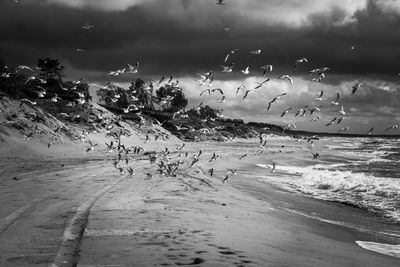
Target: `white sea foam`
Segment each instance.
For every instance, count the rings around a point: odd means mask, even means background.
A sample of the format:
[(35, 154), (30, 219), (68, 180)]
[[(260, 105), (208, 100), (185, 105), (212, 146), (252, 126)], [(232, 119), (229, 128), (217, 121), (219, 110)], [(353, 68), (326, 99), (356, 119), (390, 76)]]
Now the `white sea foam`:
[[(349, 171), (332, 170), (332, 165), (324, 165), (323, 164), (308, 167), (286, 166), (278, 166), (275, 173), (283, 175), (278, 175), (258, 176), (260, 180), (275, 184), (285, 189), (306, 194), (319, 199), (347, 203), (355, 206), (362, 207), (375, 212), (380, 212), (396, 221), (400, 221), (400, 211), (397, 209), (400, 202), (400, 179), (376, 177), (362, 173), (353, 173)], [(284, 173), (294, 173), (298, 176), (288, 176)], [(260, 164), (259, 167), (265, 167)]]
[(357, 245), (365, 249), (377, 252), (383, 254), (395, 257), (400, 258), (400, 245), (396, 245), (380, 243), (363, 241), (356, 241)]

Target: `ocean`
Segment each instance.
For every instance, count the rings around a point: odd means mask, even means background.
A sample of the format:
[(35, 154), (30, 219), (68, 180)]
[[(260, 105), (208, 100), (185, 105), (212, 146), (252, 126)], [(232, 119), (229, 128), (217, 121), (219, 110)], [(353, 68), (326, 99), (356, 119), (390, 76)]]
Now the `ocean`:
[[(270, 203), (274, 203), (281, 208), (324, 222), (350, 228), (370, 235), (374, 242), (366, 241), (361, 238), (355, 242), (360, 246), (381, 253), (400, 258), (400, 139), (365, 138), (343, 138), (337, 137), (321, 138), (311, 143), (304, 139), (270, 136), (267, 140), (266, 146), (262, 149), (256, 141), (249, 141), (226, 144), (220, 144), (220, 150), (225, 149), (224, 154), (230, 151), (232, 157), (247, 154), (247, 162), (232, 161), (232, 165), (238, 168), (237, 178), (232, 179), (232, 185)], [(319, 153), (320, 157), (314, 159), (313, 153)], [(276, 167), (272, 173), (273, 162)]]

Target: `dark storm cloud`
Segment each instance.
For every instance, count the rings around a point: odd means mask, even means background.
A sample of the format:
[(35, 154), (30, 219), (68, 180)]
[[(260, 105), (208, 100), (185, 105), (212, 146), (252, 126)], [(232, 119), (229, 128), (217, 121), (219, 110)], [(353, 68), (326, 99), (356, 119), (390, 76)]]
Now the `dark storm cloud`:
[[(3, 56), (12, 61), (21, 61), (26, 56), (28, 62), (46, 54), (66, 59), (75, 69), (105, 71), (120, 67), (129, 62), (141, 61), (145, 73), (152, 74), (165, 73), (188, 74), (201, 70), (218, 69), (227, 52), (235, 47), (241, 50), (232, 58), (239, 67), (254, 66), (254, 69), (264, 64), (274, 64), (279, 72), (293, 72), (292, 68), (294, 60), (301, 57), (307, 57), (311, 62), (297, 71), (303, 73), (314, 67), (329, 66), (332, 73), (349, 74), (392, 74), (396, 72), (400, 52), (397, 48), (400, 37), (392, 33), (400, 27), (398, 15), (386, 16), (376, 4), (369, 3), (366, 9), (362, 9), (364, 1), (346, 1), (349, 5), (336, 6), (327, 0), (317, 4), (312, 1), (288, 1), (284, 4), (273, 1), (248, 1), (228, 2), (226, 7), (219, 7), (212, 1), (127, 1), (49, 1), (36, 1), (16, 5), (11, 1), (2, 2), (0, 8), (0, 30), (2, 35), (0, 45)], [(80, 28), (87, 20), (95, 26), (93, 31), (85, 31)], [(262, 56), (249, 57), (248, 50), (263, 49)], [(76, 54), (76, 48), (83, 48), (88, 52), (81, 54)], [(350, 51), (349, 47), (356, 43), (356, 51)], [(232, 31), (224, 31), (224, 27), (230, 27)], [(290, 8), (291, 4), (297, 8)], [(57, 3), (51, 5), (45, 3)]]

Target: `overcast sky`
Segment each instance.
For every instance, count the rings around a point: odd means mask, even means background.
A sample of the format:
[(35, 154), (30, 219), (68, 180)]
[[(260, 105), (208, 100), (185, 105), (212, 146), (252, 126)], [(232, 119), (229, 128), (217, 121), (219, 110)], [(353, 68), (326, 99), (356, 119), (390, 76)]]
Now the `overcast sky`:
[[(180, 80), (191, 107), (202, 102), (224, 110), (225, 117), (242, 117), (247, 121), (260, 121), (281, 124), (295, 123), (299, 129), (335, 132), (347, 125), (352, 133), (364, 133), (375, 126), (375, 133), (382, 133), (387, 127), (400, 122), (400, 65), (400, 0), (250, 0), (225, 0), (226, 4), (222, 6), (217, 5), (215, 0), (22, 0), (18, 3), (12, 0), (0, 0), (0, 56), (10, 65), (24, 64), (34, 66), (39, 57), (58, 57), (67, 68), (65, 74), (69, 78), (84, 78), (90, 81), (103, 82), (110, 79), (109, 71), (124, 68), (127, 63), (133, 64), (139, 60), (141, 64), (138, 74), (114, 78), (115, 82), (126, 83), (138, 77), (158, 79), (162, 76), (173, 76)], [(203, 88), (194, 80), (197, 73), (211, 71), (215, 74), (214, 88), (222, 88), (226, 96), (226, 104), (219, 103), (220, 95), (198, 96)], [(251, 91), (247, 99), (242, 100), (243, 92), (235, 95), (236, 88), (243, 83), (251, 89), (263, 79), (260, 67), (269, 64), (275, 66), (273, 71), (268, 77), (272, 79), (266, 86), (256, 91)], [(321, 104), (314, 99), (324, 89), (323, 111), (314, 115), (323, 117), (317, 122), (310, 122), (312, 117), (294, 118), (295, 111), (305, 105), (313, 106)], [(338, 114), (339, 107), (329, 105), (338, 91), (341, 95), (340, 102), (345, 107), (346, 117), (341, 124), (328, 127), (324, 125)], [(326, 78), (319, 83), (311, 81), (309, 70), (326, 66), (330, 68), (326, 73)], [(236, 62), (233, 73), (222, 73), (220, 65), (224, 63), (225, 56), (231, 49), (239, 49), (226, 63)], [(288, 93), (267, 112), (267, 103), (283, 91)], [(285, 73), (294, 77), (294, 85), (276, 78)], [(351, 87), (357, 82), (365, 83), (355, 94), (351, 96)], [(295, 60), (306, 57), (309, 62), (293, 68)], [(291, 105), (293, 111), (281, 119), (280, 113)], [(90, 32), (81, 28), (87, 21), (95, 27)], [(261, 55), (249, 55), (249, 50), (262, 49)], [(250, 75), (244, 75), (239, 71), (250, 65)], [(86, 50), (78, 54), (77, 47)], [(400, 130), (391, 132), (399, 134)]]

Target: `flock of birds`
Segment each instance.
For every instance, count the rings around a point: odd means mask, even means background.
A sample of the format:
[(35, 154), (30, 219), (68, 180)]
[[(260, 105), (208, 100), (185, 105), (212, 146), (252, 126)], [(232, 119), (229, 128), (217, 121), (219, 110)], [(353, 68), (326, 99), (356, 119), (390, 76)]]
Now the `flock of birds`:
[[(112, 133), (111, 129), (116, 125), (121, 126), (122, 117), (118, 115), (116, 120), (105, 122), (101, 115), (97, 116), (106, 130), (106, 134), (115, 139), (105, 144), (107, 153), (117, 152), (112, 164), (121, 172), (127, 171), (131, 176), (135, 173), (129, 163), (133, 156), (138, 154), (145, 149), (140, 146), (126, 147), (121, 141), (122, 136), (127, 134), (122, 131)], [(198, 163), (202, 154), (201, 150), (190, 157), (188, 152), (182, 153), (185, 143), (172, 153), (166, 148), (159, 153), (153, 152), (146, 153), (151, 163), (156, 163), (161, 174), (176, 176), (180, 166), (184, 164), (191, 168)], [(37, 98), (45, 98), (53, 102), (63, 101), (69, 107), (73, 107), (78, 104), (83, 105), (87, 102), (86, 95), (77, 89), (83, 80), (73, 81), (71, 86), (67, 87), (63, 84), (59, 83), (60, 90), (75, 92), (76, 98), (72, 101), (65, 101), (55, 94), (50, 98), (46, 98), (46, 80), (35, 75), (27, 78), (25, 84), (35, 83)], [(214, 76), (213, 70), (199, 74), (196, 80), (200, 87), (208, 87), (200, 92), (200, 98), (205, 94), (210, 95), (215, 93), (221, 96), (218, 102), (223, 103), (227, 101), (224, 91), (220, 88), (213, 88)], [(250, 94), (265, 87), (272, 79), (267, 77), (274, 71), (274, 65), (265, 65), (260, 67), (263, 79), (258, 82), (250, 89), (248, 85), (240, 84), (236, 89), (236, 95), (244, 91), (242, 98), (244, 101)], [(347, 115), (338, 92), (332, 100), (324, 99), (324, 91), (322, 91), (314, 98), (314, 102), (330, 102), (331, 107), (340, 107), (337, 111), (337, 115), (324, 126), (339, 125)], [(151, 80), (144, 85), (145, 90), (152, 90), (156, 86), (168, 85), (179, 90), (179, 81), (172, 76), (166, 80), (164, 76), (157, 82)], [(304, 117), (322, 111), (324, 106), (320, 105), (306, 105), (301, 107), (294, 112), (294, 117)], [(233, 73), (235, 66), (234, 62), (228, 63), (240, 49), (234, 49), (227, 53), (221, 66), (221, 73)], [(108, 76), (117, 76), (125, 74), (137, 74), (141, 63), (137, 62), (133, 65), (128, 64), (123, 68), (109, 72)], [(308, 71), (312, 82), (322, 82), (330, 68), (322, 67)], [(87, 140), (88, 132), (84, 130), (79, 138), (85, 142), (89, 145), (84, 151), (91, 152), (99, 145)], [(286, 92), (277, 95), (267, 103), (266, 111), (268, 112), (282, 98), (286, 96)], [(294, 61), (293, 71), (308, 63), (308, 59), (303, 57)], [(294, 80), (290, 74), (281, 74), (276, 79), (283, 80), (293, 86)], [(131, 104), (121, 110), (124, 114), (133, 111), (138, 111), (142, 106)], [(16, 73), (24, 71), (35, 72), (28, 66), (21, 65), (15, 68)], [(366, 85), (362, 83), (353, 84), (351, 95), (355, 95), (359, 89)], [(108, 90), (112, 90), (113, 84), (109, 83), (104, 86), (93, 83), (89, 85)], [(230, 169), (222, 180), (223, 184), (228, 181), (229, 174), (235, 175), (238, 171)], [(262, 49), (248, 51), (249, 56), (258, 56), (262, 54)], [(110, 99), (113, 103), (118, 102), (121, 95), (114, 92)], [(264, 148), (266, 144), (262, 131), (259, 135), (260, 147)], [(293, 111), (293, 107), (288, 107), (281, 113), (280, 117), (286, 116)], [(25, 98), (20, 102), (35, 106), (37, 101)], [(183, 109), (173, 115), (188, 118), (187, 111)], [(94, 30), (94, 26), (86, 22), (81, 28), (88, 31)], [(250, 65), (239, 71), (244, 75), (250, 75)], [(0, 78), (10, 78), (12, 72), (2, 72)], [(220, 156), (214, 152), (208, 162), (216, 161)], [(138, 115), (140, 119), (139, 128), (146, 120), (139, 111)], [(170, 137), (163, 133), (155, 137), (155, 141), (161, 136), (165, 141)], [(398, 125), (394, 124), (386, 128), (385, 131), (398, 129)], [(297, 128), (294, 123), (285, 125), (284, 129)], [(216, 169), (212, 168), (206, 171), (212, 178)], [(351, 128), (347, 126), (338, 130), (338, 132), (346, 132)], [(226, 5), (225, 0), (218, 0), (216, 4), (222, 6)], [(136, 101), (135, 91), (129, 96), (131, 101)], [(314, 160), (320, 157), (319, 153), (311, 152)], [(33, 136), (34, 131), (23, 138), (27, 141)], [(313, 141), (319, 138), (314, 136), (306, 140), (312, 144)], [(271, 172), (275, 172), (277, 163), (272, 163)], [(314, 122), (320, 120), (321, 116), (310, 118)], [(151, 139), (147, 133), (144, 143), (148, 143)], [(239, 155), (238, 159), (246, 158), (247, 154)], [(83, 48), (77, 48), (76, 52), (85, 52)], [(373, 134), (373, 126), (366, 134)], [(354, 50), (356, 46), (352, 45), (349, 50)], [(171, 99), (162, 100), (166, 103)], [(182, 126), (174, 125), (178, 129)], [(47, 145), (50, 149), (51, 142)], [(231, 30), (227, 26), (225, 30)], [(172, 158), (172, 154), (178, 156)], [(62, 116), (69, 116), (67, 113)]]

